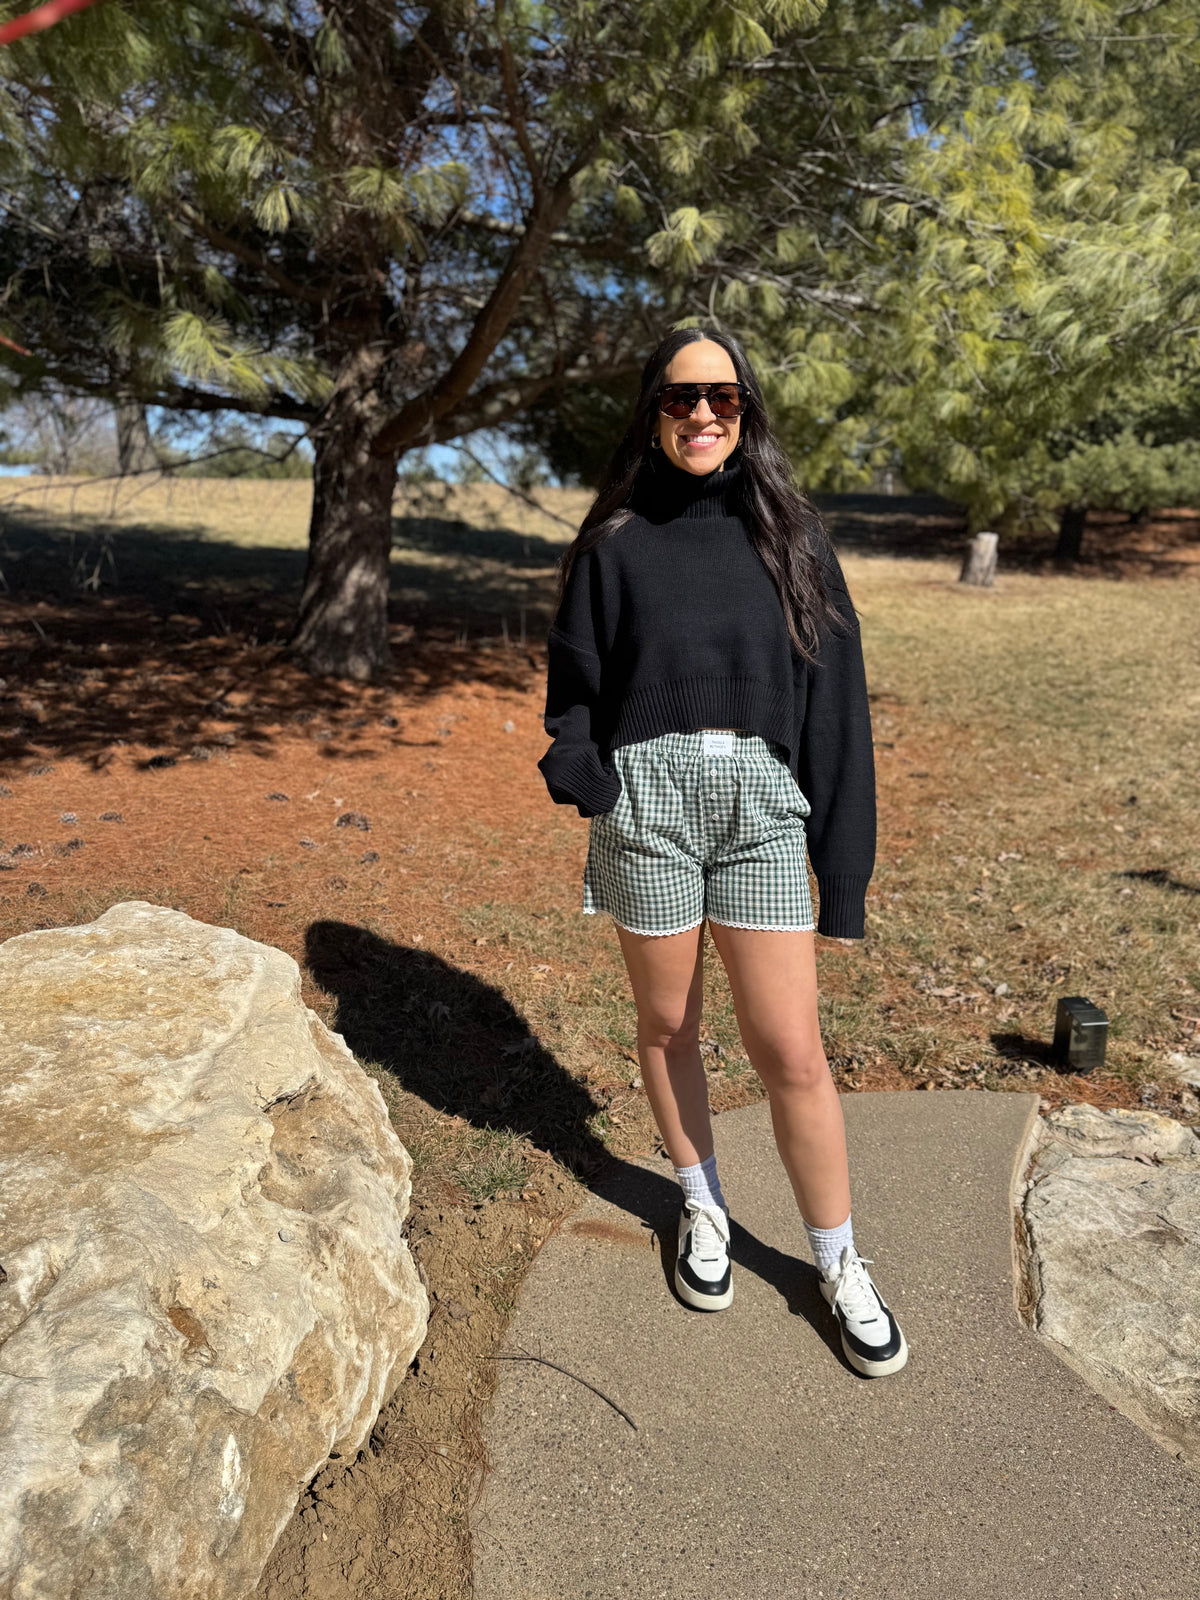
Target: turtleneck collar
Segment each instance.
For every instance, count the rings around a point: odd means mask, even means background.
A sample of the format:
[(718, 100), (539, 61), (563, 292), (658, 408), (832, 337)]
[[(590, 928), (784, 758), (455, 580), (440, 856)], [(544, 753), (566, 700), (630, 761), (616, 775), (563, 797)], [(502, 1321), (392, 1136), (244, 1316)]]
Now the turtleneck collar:
[(652, 452), (644, 469), (637, 499), (637, 509), (652, 522), (661, 523), (677, 520), (698, 521), (738, 514), (745, 475), (740, 449), (736, 447), (721, 469), (705, 475), (694, 475), (676, 466), (658, 450)]

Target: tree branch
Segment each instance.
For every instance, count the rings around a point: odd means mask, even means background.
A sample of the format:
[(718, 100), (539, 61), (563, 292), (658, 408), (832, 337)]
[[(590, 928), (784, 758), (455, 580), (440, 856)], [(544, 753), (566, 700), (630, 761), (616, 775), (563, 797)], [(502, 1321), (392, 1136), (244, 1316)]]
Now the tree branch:
[(495, 12), (500, 53), (501, 73), (505, 97), (508, 105), (510, 123), (529, 172), (535, 212), (541, 205), (543, 198), (543, 175), (532, 145), (520, 99), (511, 45), (503, 29), (503, 0), (495, 0)]
[[(557, 230), (549, 235), (549, 243), (599, 257), (616, 259), (628, 253), (627, 243), (612, 237), (591, 239)], [(464, 209), (458, 211), (453, 219), (469, 227), (508, 238), (523, 238), (527, 230), (524, 224), (490, 216)]]
[(865, 296), (853, 292), (809, 286), (798, 282), (784, 273), (769, 273), (744, 270), (725, 262), (716, 261), (705, 264), (702, 275), (711, 274), (714, 278), (731, 277), (752, 286), (766, 284), (776, 287), (789, 294), (797, 295), (815, 304), (849, 311), (868, 311), (877, 309), (875, 302)]
[(241, 414), (276, 417), (280, 419), (312, 423), (319, 419), (322, 408), (310, 402), (300, 402), (290, 396), (279, 394), (268, 396), (264, 401), (249, 401), (226, 395), (217, 395), (185, 386), (163, 388), (159, 393), (134, 396), (147, 404), (157, 405), (169, 409), (191, 410), (206, 413), (227, 410)]
[(314, 403), (299, 401), (289, 395), (275, 393), (258, 402), (230, 395), (215, 394), (185, 385), (139, 386), (124, 374), (120, 380), (99, 380), (69, 367), (46, 362), (46, 376), (66, 389), (98, 399), (112, 401), (119, 398), (128, 398), (169, 410), (188, 410), (203, 413), (226, 411), (244, 415), (270, 417), (312, 424), (320, 418), (322, 408)]
[(438, 423), (465, 400), (510, 323), (556, 229), (566, 215), (572, 201), (572, 179), (584, 160), (579, 158), (532, 213), (524, 234), (520, 237), (483, 309), (479, 314), (461, 351), (441, 378), (428, 392), (413, 399), (375, 436), (373, 453), (386, 454), (434, 441)]
[(543, 507), (533, 496), (514, 484), (507, 482), (497, 474), (460, 439), (455, 442), (454, 447), (465, 456), (475, 467), (495, 484), (530, 508), (569, 529), (573, 532), (577, 531), (577, 523)]
[(497, 1352), (490, 1357), (494, 1360), (528, 1361), (541, 1364), (572, 1379), (590, 1391), (603, 1401), (627, 1422), (633, 1431), (638, 1431), (636, 1422), (625, 1410), (600, 1389), (575, 1373), (541, 1356), (526, 1352)]
[[(307, 304), (325, 305), (330, 297), (329, 292), (299, 284), (267, 257), (246, 244), (217, 228), (187, 202), (179, 199), (176, 203), (180, 215), (193, 227), (199, 231), (214, 248), (226, 251), (245, 264), (262, 272), (289, 297)], [(169, 209), (167, 215), (176, 220)]]
[(485, 427), (499, 426), (517, 416), (548, 390), (587, 382), (600, 383), (640, 371), (642, 362), (631, 358), (601, 367), (578, 365), (519, 380), (495, 383), (471, 395), (462, 406), (440, 419), (431, 438), (419, 442), (444, 443)]

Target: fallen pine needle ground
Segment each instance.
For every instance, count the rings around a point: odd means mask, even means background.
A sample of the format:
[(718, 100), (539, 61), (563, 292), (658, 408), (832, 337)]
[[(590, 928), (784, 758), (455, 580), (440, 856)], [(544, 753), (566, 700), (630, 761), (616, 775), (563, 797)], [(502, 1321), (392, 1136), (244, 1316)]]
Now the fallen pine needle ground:
[[(290, 951), (304, 969), (306, 998), (375, 1076), (415, 1167), (409, 1237), (432, 1294), (429, 1337), (357, 1462), (331, 1461), (306, 1492), (259, 1585), (265, 1600), (469, 1595), (470, 1509), (485, 1467), (481, 1430), (516, 1293), (530, 1262), (606, 1162), (653, 1154), (658, 1143), (639, 1080), (634, 1013), (612, 924), (578, 909), (587, 823), (549, 801), (535, 763), (543, 751), (544, 643), (563, 528), (487, 496), (398, 507), (393, 614), (397, 672), (385, 687), (315, 682), (289, 665), (280, 647), (301, 575), (305, 485), (239, 485), (144, 493), (138, 502), (84, 503), (94, 487), (54, 486), (6, 511), (0, 602), (0, 936), (90, 920), (118, 900), (149, 899)], [(938, 543), (946, 528), (913, 515), (900, 529), (914, 552), (900, 560), (848, 514), (846, 569), (863, 623), (880, 789), (880, 845), (863, 943), (819, 942), (824, 1038), (840, 1088), (1033, 1090), (1048, 1104), (1150, 1105), (1194, 1123), (1200, 1108), (1172, 1059), (1200, 1055), (1200, 858), (1194, 812), (1200, 766), (1194, 545), (1176, 537), (1164, 568), (1144, 550), (1073, 573), (1004, 569), (992, 592), (965, 590)], [(725, 978), (709, 942), (703, 1051), (714, 1109), (731, 1110), (763, 1096), (740, 1044)], [(1056, 1071), (1047, 1053), (1057, 996), (1086, 993), (1112, 1018), (1106, 1071), (1082, 1079)], [(584, 499), (561, 494), (554, 508), (577, 520)]]

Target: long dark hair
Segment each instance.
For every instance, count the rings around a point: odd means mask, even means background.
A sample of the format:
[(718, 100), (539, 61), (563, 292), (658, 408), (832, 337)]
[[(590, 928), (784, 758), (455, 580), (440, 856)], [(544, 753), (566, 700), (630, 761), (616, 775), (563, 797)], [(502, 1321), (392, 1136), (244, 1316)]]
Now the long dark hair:
[(559, 560), (559, 599), (575, 558), (608, 538), (635, 514), (640, 491), (645, 491), (653, 465), (649, 453), (657, 412), (657, 396), (669, 363), (686, 344), (706, 339), (726, 350), (746, 391), (737, 452), (742, 462), (742, 507), (749, 536), (779, 591), (789, 634), (798, 652), (809, 661), (816, 657), (823, 631), (845, 625), (827, 592), (820, 553), (830, 545), (816, 508), (795, 484), (789, 462), (770, 428), (761, 387), (740, 343), (720, 330), (689, 328), (672, 332), (662, 340), (645, 364), (633, 419), (613, 456), (596, 497), (576, 537)]

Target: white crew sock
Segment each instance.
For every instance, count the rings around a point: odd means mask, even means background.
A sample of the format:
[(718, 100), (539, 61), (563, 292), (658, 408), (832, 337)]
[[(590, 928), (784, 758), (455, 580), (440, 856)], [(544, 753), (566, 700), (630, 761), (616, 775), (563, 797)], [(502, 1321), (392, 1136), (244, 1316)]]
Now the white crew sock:
[(811, 1226), (805, 1220), (804, 1225), (817, 1268), (824, 1274), (840, 1264), (842, 1253), (846, 1247), (854, 1248), (852, 1218), (849, 1214), (844, 1223), (832, 1229), (824, 1229)]
[(714, 1153), (699, 1164), (683, 1168), (675, 1167), (674, 1171), (686, 1198), (703, 1205), (720, 1207), (728, 1213), (728, 1207), (723, 1196), (717, 1172), (716, 1158)]

